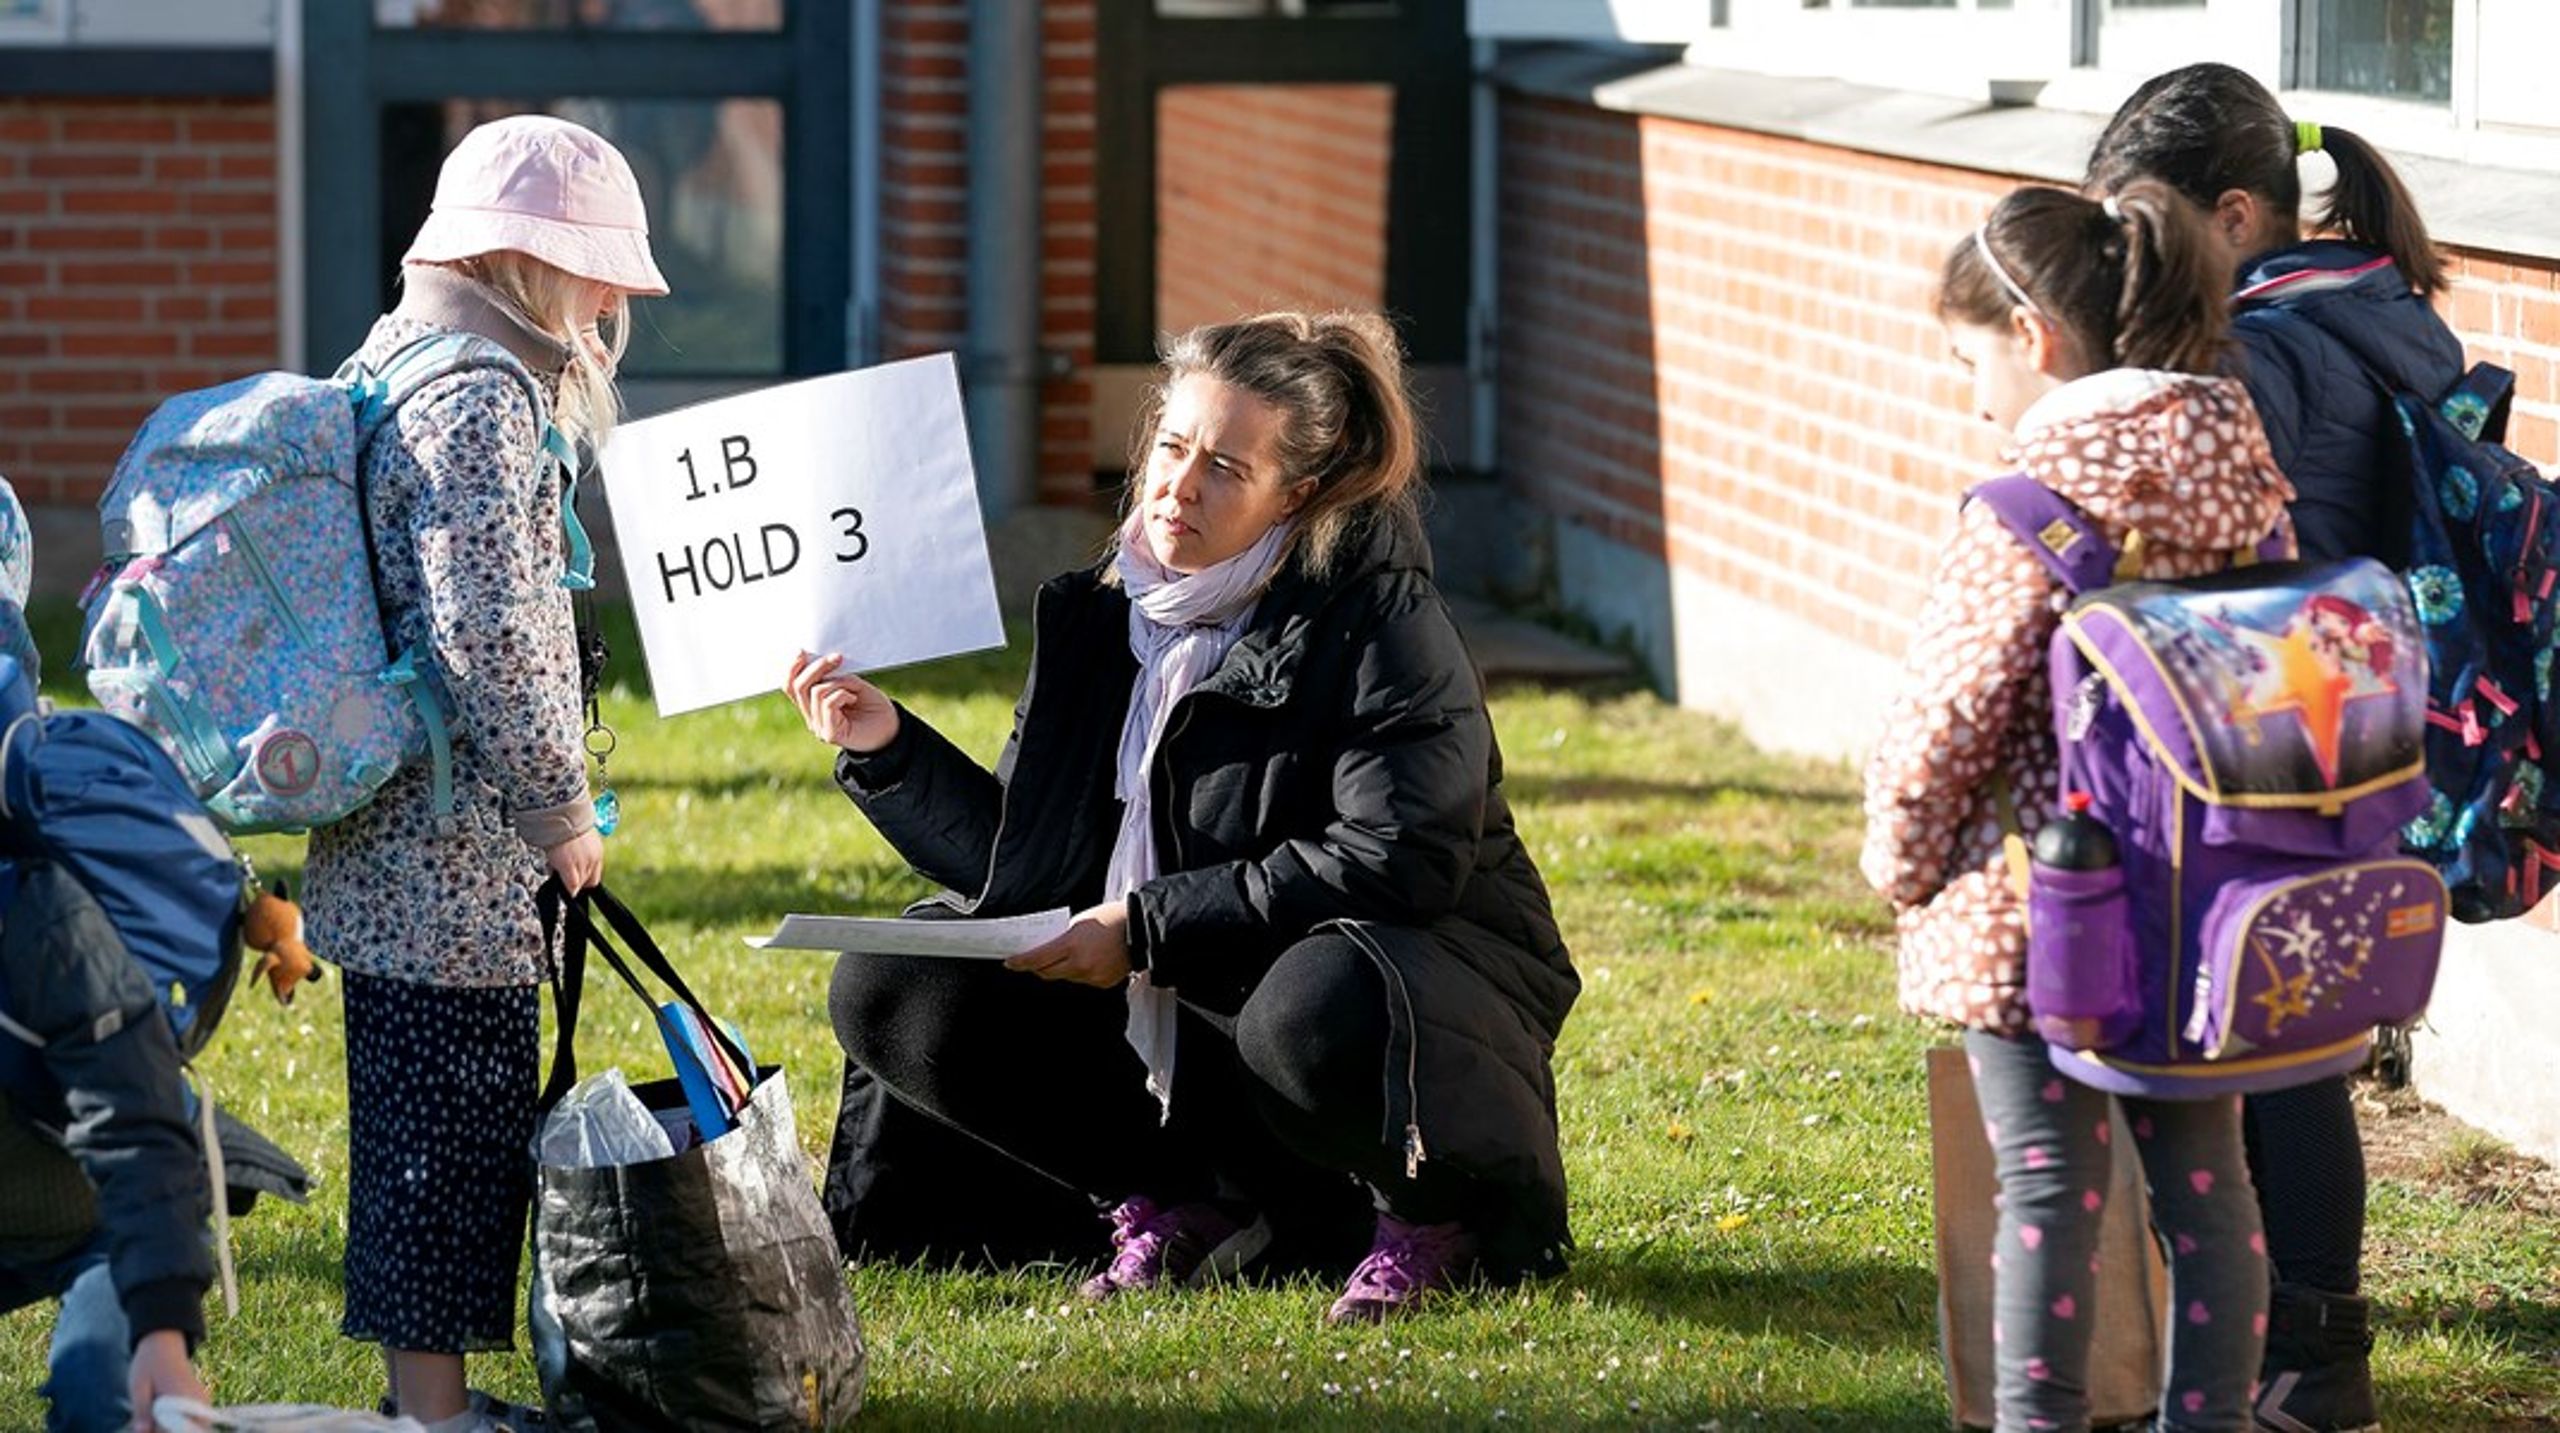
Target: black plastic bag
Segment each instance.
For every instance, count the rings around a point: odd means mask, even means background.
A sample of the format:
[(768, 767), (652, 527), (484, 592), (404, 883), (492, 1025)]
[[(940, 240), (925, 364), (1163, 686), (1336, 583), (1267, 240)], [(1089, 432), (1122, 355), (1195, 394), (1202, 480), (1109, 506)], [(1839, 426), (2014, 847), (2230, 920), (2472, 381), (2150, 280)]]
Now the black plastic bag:
[[(555, 1425), (568, 1430), (829, 1429), (850, 1426), (861, 1405), (866, 1355), (829, 1226), (801, 1153), (782, 1072), (766, 1066), (733, 1131), (667, 1158), (618, 1167), (572, 1168), (538, 1164), (530, 1325), (538, 1375)], [(553, 1070), (541, 1103), (546, 1113), (576, 1081), (574, 1040), (587, 950), (596, 950), (653, 1011), (657, 1005), (592, 919), (600, 913), (637, 958), (715, 1031), (719, 1028), (631, 914), (600, 888), (567, 902), (545, 891), (545, 924), (565, 919), (558, 982), (559, 1028)], [(652, 1111), (686, 1108), (676, 1080), (637, 1084), (633, 1090)]]

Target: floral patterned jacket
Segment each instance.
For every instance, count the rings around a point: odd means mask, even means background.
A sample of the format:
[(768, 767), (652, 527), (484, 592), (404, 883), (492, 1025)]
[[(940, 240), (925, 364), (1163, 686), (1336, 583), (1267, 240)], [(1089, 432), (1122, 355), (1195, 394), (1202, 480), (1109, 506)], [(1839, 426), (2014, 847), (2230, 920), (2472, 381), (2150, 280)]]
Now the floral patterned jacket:
[[(1897, 914), (1899, 1003), (1912, 1014), (2006, 1034), (2024, 1030), (2025, 906), (2002, 844), (2010, 820), (2030, 838), (2054, 799), (2058, 774), (2047, 667), (2048, 647), (2069, 594), (1986, 508), (1968, 504), (1938, 561), (1895, 701), (1866, 771), (1864, 875)], [(2082, 507), (2120, 550), (2130, 530), (2144, 533), (2140, 575), (2164, 579), (2217, 571), (2275, 530), (2292, 536), (2285, 510), (2294, 490), (2275, 465), (2254, 407), (2236, 379), (2118, 368), (2075, 381), (2050, 392), (2023, 416), (2006, 461)]]
[[(474, 370), (431, 382), (412, 397), (366, 452), (364, 482), (376, 539), (376, 583), (394, 650), (424, 638), (454, 713), (454, 816), (439, 820), (425, 762), (404, 769), (366, 807), (311, 836), (306, 897), (314, 949), (356, 973), (456, 987), (538, 984), (548, 967), (533, 898), (548, 874), (541, 850), (592, 828), (572, 606), (559, 581), (565, 566), (557, 467), (538, 458), (536, 416), (518, 379), (498, 370)], [(508, 347), (555, 400), (566, 347), (521, 323), (490, 291), (451, 270), (410, 265), (401, 307), (378, 321), (357, 356), (378, 361), (414, 338), (443, 329), (479, 333)]]

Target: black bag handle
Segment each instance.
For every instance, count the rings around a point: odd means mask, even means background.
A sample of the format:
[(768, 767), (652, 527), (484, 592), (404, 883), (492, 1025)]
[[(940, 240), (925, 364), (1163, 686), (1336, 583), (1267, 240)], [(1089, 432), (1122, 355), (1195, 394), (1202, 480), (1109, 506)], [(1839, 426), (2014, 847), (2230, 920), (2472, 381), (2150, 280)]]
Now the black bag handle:
[[(553, 980), (558, 1021), (552, 1070), (537, 1102), (538, 1112), (548, 1114), (577, 1081), (575, 1038), (582, 1003), (587, 950), (596, 950), (655, 1017), (659, 1002), (629, 967), (632, 958), (666, 985), (698, 1018), (712, 1040), (741, 1070), (754, 1071), (746, 1054), (711, 1015), (643, 925), (621, 901), (600, 884), (569, 897), (555, 876), (546, 882), (535, 897), (547, 950), (557, 943), (560, 956)], [(628, 959), (595, 918), (597, 913), (630, 950)]]

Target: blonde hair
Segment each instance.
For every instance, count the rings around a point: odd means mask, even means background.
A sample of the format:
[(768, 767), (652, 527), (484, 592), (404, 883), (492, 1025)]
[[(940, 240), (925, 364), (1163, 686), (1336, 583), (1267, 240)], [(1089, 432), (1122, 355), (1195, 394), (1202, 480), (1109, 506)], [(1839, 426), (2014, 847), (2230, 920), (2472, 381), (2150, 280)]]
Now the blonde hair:
[[(600, 450), (621, 413), (614, 379), (628, 342), (629, 294), (613, 289), (607, 315), (590, 325), (594, 312), (588, 305), (597, 284), (518, 251), (500, 250), (462, 261), (456, 268), (493, 291), (532, 328), (566, 345), (569, 355), (551, 421), (574, 448), (582, 442)], [(604, 352), (597, 354), (586, 335), (592, 325)]]

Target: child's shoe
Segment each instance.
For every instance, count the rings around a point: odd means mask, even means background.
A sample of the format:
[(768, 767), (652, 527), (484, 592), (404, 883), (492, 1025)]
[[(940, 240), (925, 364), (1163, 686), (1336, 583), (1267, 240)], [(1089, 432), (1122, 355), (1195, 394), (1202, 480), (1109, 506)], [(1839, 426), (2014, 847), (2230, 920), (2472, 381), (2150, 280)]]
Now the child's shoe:
[(1273, 1237), (1268, 1222), (1257, 1216), (1248, 1224), (1217, 1202), (1201, 1201), (1164, 1208), (1140, 1195), (1123, 1202), (1111, 1212), (1115, 1255), (1108, 1267), (1081, 1285), (1081, 1297), (1098, 1303), (1128, 1292), (1195, 1285), (1231, 1274), (1262, 1254)]
[(1381, 1321), (1406, 1313), (1433, 1294), (1454, 1287), (1474, 1274), (1477, 1263), (1477, 1240), (1458, 1223), (1414, 1225), (1382, 1213), (1379, 1217), (1371, 1251), (1351, 1275), (1345, 1289), (1330, 1308), (1325, 1321), (1332, 1326)]
[(2274, 1290), (2255, 1418), (2260, 1428), (2278, 1433), (2379, 1433), (2381, 1426), (2370, 1373), (2370, 1303), (2365, 1298), (2327, 1293), (2296, 1285), (2278, 1284)]

